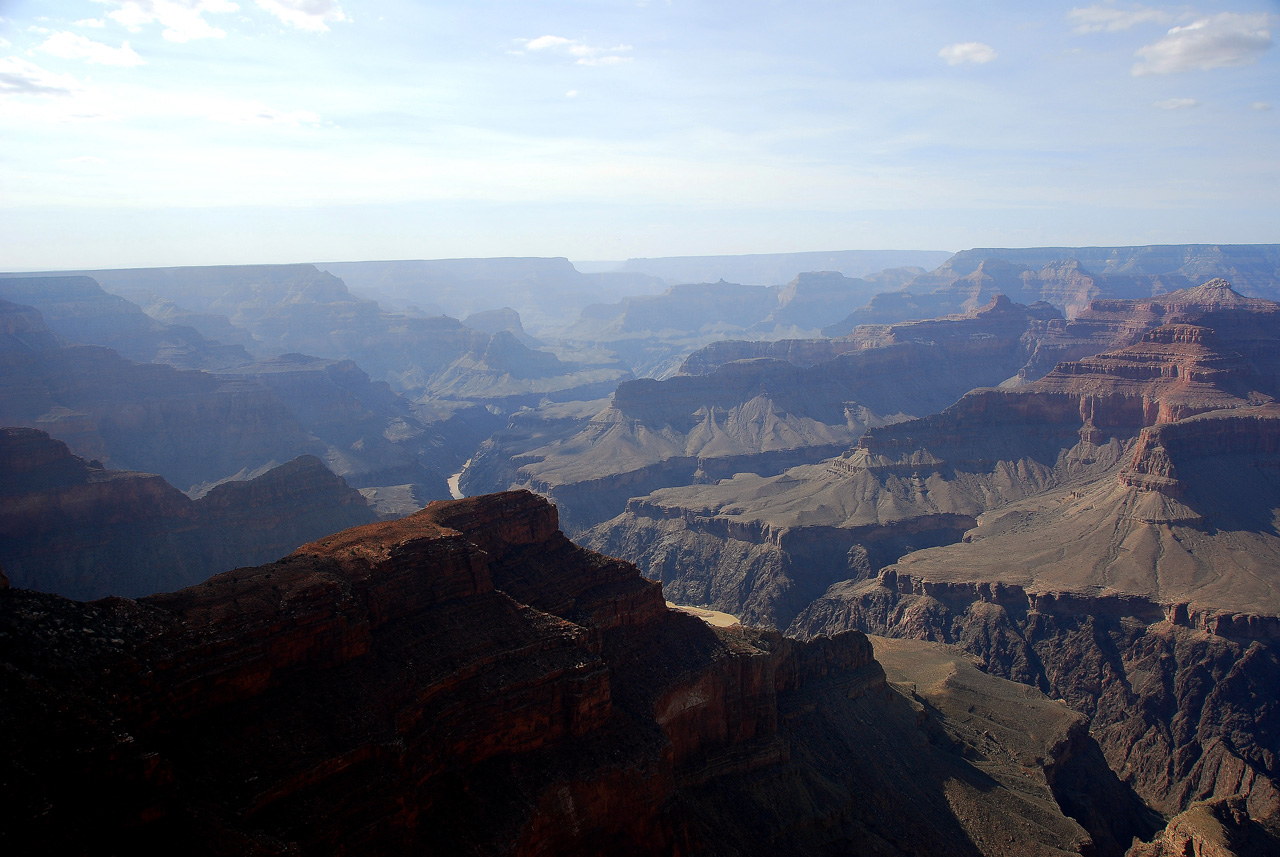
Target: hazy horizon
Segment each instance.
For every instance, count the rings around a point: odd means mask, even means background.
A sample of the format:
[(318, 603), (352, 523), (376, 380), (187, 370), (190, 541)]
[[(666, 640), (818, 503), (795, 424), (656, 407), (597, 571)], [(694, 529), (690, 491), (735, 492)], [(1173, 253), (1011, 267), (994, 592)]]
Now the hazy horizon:
[(374, 8), (340, 0), (10, 0), (0, 6), (0, 109), (7, 146), (0, 162), (0, 269), (11, 271), (289, 262), (538, 256), (593, 260), (845, 250), (1275, 242), (1280, 216), (1280, 119), (1274, 32), (1280, 5), (1262, 0), (1199, 0), (1192, 4), (906, 4), (629, 2), (479, 3), (433, 7), (393, 1)]

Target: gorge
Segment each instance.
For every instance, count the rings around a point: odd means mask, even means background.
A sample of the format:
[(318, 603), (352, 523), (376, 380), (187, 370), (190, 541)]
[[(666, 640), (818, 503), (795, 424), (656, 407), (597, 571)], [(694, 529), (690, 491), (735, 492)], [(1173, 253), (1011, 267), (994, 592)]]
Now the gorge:
[[(814, 854), (1265, 854), (1280, 844), (1279, 728), (1280, 642), (1280, 308), (1273, 247), (966, 250), (931, 271), (803, 272), (775, 285), (673, 283), (664, 294), (626, 294), (650, 272), (597, 281), (553, 260), (449, 260), (445, 265), (350, 263), (367, 286), (406, 295), (424, 270), (443, 299), (474, 302), (462, 321), (351, 292), (332, 266), (253, 266), (0, 276), (0, 659), (6, 698), (0, 798), (21, 823), (0, 834), (17, 854), (31, 835), (66, 854), (180, 847), (198, 853)], [(524, 316), (498, 290), (519, 271), (525, 293), (541, 283), (579, 317)], [(713, 628), (664, 601), (731, 614), (742, 624)], [(595, 281), (624, 290), (587, 305)]]

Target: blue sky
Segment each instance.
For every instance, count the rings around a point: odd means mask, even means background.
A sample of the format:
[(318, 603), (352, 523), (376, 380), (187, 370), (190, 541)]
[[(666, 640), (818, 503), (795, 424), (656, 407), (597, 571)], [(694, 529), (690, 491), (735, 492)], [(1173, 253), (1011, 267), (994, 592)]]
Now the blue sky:
[(1188, 5), (1118, 3), (626, 2), (363, 2), (352, 0), (0, 0), (0, 269), (559, 254), (577, 259), (842, 249), (1280, 241), (1280, 2), (1198, 0)]

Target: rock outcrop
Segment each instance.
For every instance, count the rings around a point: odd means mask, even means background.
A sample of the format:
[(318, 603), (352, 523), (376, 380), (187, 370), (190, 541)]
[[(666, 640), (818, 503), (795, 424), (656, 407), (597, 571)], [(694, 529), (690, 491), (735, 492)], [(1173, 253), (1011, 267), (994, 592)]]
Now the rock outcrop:
[(190, 589), (135, 601), (112, 599), (84, 604), (18, 589), (0, 590), (0, 726), (0, 797), (12, 822), (0, 829), (0, 841), (14, 854), (33, 844), (62, 853), (183, 848), (195, 853), (655, 854), (804, 854), (830, 852), (967, 855), (1119, 852), (1146, 823), (1123, 799), (1075, 821), (1062, 811), (1064, 770), (1104, 782), (1111, 774), (1092, 761), (1079, 719), (1047, 700), (1019, 702), (1043, 728), (981, 735), (927, 702), (942, 686), (916, 694), (887, 684), (867, 638), (856, 632), (806, 643), (747, 628), (717, 629), (664, 606), (660, 590), (625, 564), (576, 547), (557, 531), (555, 508), (524, 492), (434, 504), (414, 516), (351, 530), (311, 543), (272, 565), (228, 572)]
[[(867, 578), (910, 550), (955, 541), (984, 514), (1016, 502), (1047, 509), (1044, 556), (1054, 555), (1053, 542), (1064, 532), (1076, 533), (1103, 556), (1105, 539), (1085, 537), (1114, 514), (1125, 520), (1168, 520), (1194, 513), (1148, 496), (1129, 498), (1133, 485), (1170, 479), (1168, 451), (1151, 436), (1139, 443), (1140, 434), (1161, 425), (1174, 445), (1180, 432), (1205, 436), (1221, 427), (1223, 439), (1248, 436), (1265, 447), (1271, 432), (1268, 403), (1278, 392), (1272, 365), (1280, 351), (1280, 335), (1272, 324), (1280, 305), (1240, 297), (1223, 284), (1213, 283), (1169, 297), (1155, 317), (1214, 321), (1223, 331), (1185, 322), (1151, 328), (1133, 345), (1060, 365), (1041, 380), (1014, 388), (975, 390), (938, 414), (869, 429), (842, 457), (766, 478), (745, 474), (714, 484), (665, 489), (631, 501), (627, 513), (592, 530), (588, 544), (630, 558), (671, 588), (674, 597), (784, 628), (821, 587), (849, 578)], [(1204, 586), (1216, 580), (1213, 600), (1251, 579), (1248, 573), (1217, 575), (1170, 569), (1171, 579), (1154, 572), (1124, 572), (1134, 592), (1146, 595), (1180, 576)], [(1012, 537), (990, 547), (990, 579), (1025, 584), (1025, 572), (1007, 569), (1028, 553), (1029, 544)], [(1073, 578), (1066, 565), (1042, 560), (1036, 573), (1056, 586), (1099, 585), (1099, 578)], [(1240, 416), (1216, 424), (1180, 423), (1198, 415), (1227, 410)], [(794, 545), (827, 544), (822, 560), (784, 548), (787, 541)], [(1230, 471), (1246, 479), (1265, 459), (1239, 459)], [(1160, 554), (1169, 565), (1188, 551), (1174, 548)], [(1247, 585), (1239, 596), (1244, 602), (1259, 595), (1259, 586)], [(1256, 526), (1271, 513), (1255, 507), (1248, 515)], [(1142, 301), (1129, 307), (1139, 319), (1152, 314)], [(1090, 494), (1080, 485), (1106, 477)], [(1244, 319), (1223, 320), (1223, 313), (1244, 314)], [(1030, 512), (1009, 512), (1009, 522)], [(1214, 565), (1207, 554), (1198, 569)], [(1238, 602), (1217, 601), (1224, 610)], [(986, 534), (980, 526), (971, 542)], [(1264, 489), (1251, 496), (1271, 498)]]
[(1265, 827), (1249, 817), (1240, 797), (1230, 797), (1196, 803), (1171, 821), (1158, 839), (1151, 843), (1136, 845), (1127, 853), (1127, 857), (1267, 857), (1280, 856), (1280, 840), (1275, 829)]
[(363, 497), (312, 456), (302, 456), (248, 481), (223, 483), (195, 502), (157, 475), (106, 469), (71, 454), (66, 445), (35, 429), (0, 428), (0, 558), (14, 586), (86, 599), (114, 595), (134, 597), (193, 584), (227, 569), (270, 561), (319, 536), (374, 519)]

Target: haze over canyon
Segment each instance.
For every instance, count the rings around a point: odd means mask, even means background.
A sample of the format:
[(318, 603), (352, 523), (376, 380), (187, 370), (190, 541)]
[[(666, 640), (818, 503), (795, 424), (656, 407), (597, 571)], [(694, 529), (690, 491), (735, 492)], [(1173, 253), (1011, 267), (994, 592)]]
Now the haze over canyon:
[(5, 853), (489, 854), (1239, 855), (1280, 853), (1280, 244), (1189, 245), (826, 252), (642, 259), (576, 265), (563, 258), (489, 258), (0, 273), (0, 802)]

